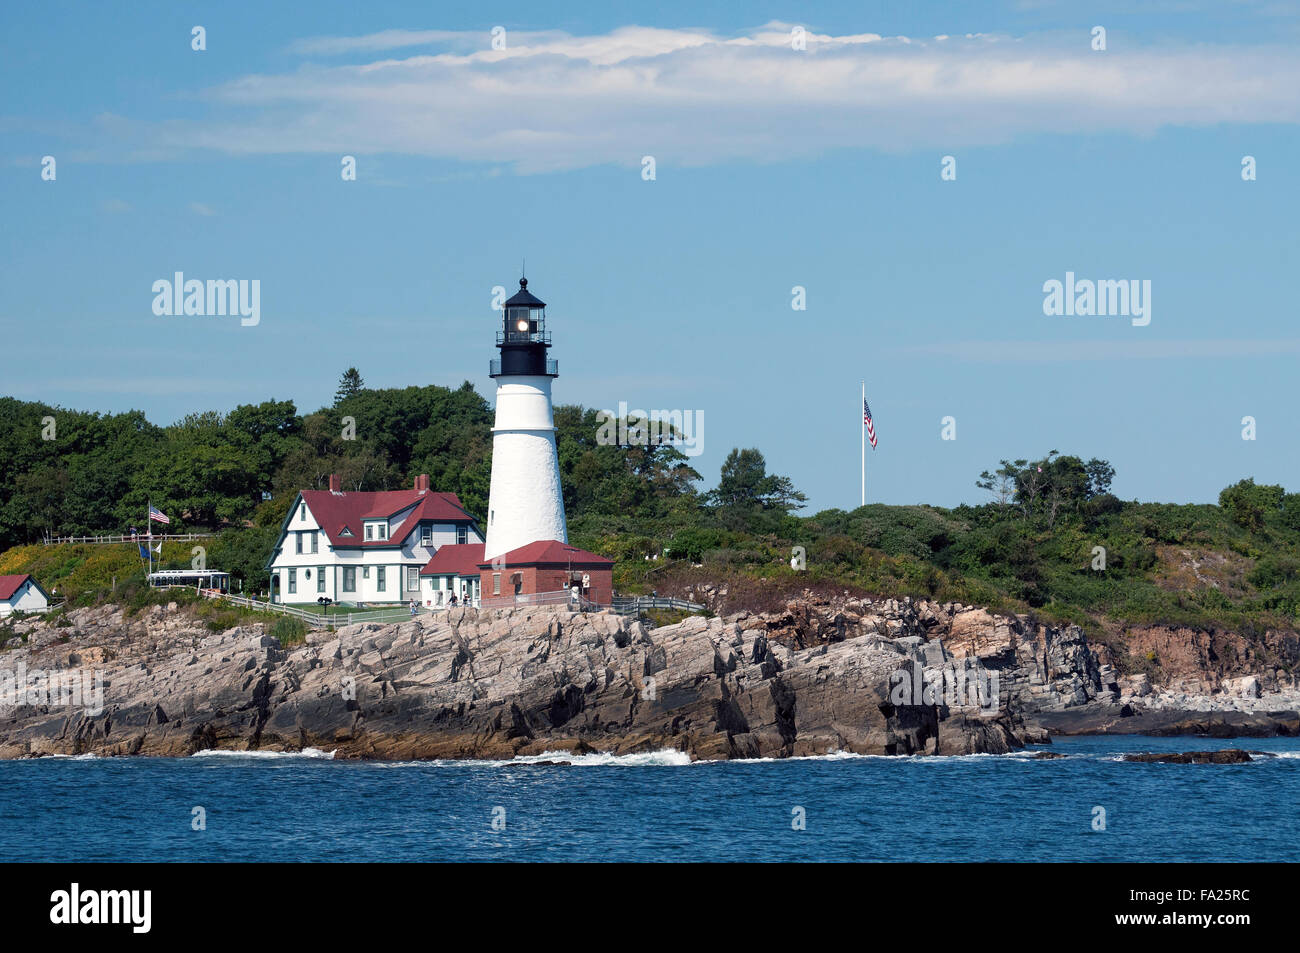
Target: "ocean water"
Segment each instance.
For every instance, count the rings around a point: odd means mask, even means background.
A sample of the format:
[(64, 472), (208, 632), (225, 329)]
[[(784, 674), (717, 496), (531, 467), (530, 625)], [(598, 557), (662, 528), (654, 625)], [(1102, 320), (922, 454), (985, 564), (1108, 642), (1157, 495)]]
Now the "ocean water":
[[(295, 756), (210, 754), (184, 759), (48, 758), (0, 763), (0, 857), (7, 861), (859, 861), (1026, 860), (1049, 861), (1300, 861), (1300, 739), (1229, 739), (1074, 737), (1016, 755), (925, 758), (834, 756), (804, 759), (691, 764), (677, 751), (625, 757), (585, 756), (564, 767), (497, 762), (362, 763), (332, 760), (326, 752)], [(1227, 747), (1276, 753), (1241, 765), (1136, 764), (1118, 760), (1122, 752), (1201, 750)], [(1063, 759), (1033, 760), (1039, 749), (1065, 754)], [(1093, 830), (1097, 808), (1105, 808), (1105, 831)], [(195, 808), (201, 806), (207, 829), (194, 830)]]

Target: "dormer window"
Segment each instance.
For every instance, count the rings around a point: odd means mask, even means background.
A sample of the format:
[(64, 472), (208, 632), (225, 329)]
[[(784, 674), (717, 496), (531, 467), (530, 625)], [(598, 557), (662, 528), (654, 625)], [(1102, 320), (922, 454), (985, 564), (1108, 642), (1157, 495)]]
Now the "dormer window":
[(426, 524), (421, 525), (421, 545), (428, 546), (432, 545), (433, 533), (432, 525)]
[(387, 522), (379, 521), (365, 523), (365, 539), (368, 541), (382, 541), (388, 539), (388, 526)]

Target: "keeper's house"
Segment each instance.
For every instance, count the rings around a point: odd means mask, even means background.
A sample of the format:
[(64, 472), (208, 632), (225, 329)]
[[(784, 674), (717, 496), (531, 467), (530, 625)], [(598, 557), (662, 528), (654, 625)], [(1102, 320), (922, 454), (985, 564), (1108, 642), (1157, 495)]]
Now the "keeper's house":
[(337, 603), (366, 604), (406, 604), (413, 598), (426, 607), (445, 605), (454, 591), (460, 604), (478, 605), (479, 588), (477, 576), (463, 577), (457, 572), (421, 575), (443, 549), (477, 546), (481, 554), (484, 538), (476, 523), (455, 494), (430, 491), (428, 475), (419, 475), (410, 491), (343, 492), (338, 476), (330, 475), (330, 490), (302, 490), (295, 499), (266, 568), (271, 573), (272, 601), (287, 603), (313, 603), (325, 596)]
[(0, 617), (5, 617), (15, 612), (42, 613), (49, 608), (49, 596), (32, 576), (25, 574), (18, 575), (0, 575)]

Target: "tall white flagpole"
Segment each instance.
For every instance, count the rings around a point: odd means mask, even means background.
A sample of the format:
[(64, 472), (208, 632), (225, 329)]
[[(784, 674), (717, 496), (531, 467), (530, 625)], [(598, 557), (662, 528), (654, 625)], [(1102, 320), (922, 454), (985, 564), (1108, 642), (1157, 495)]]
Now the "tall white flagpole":
[(866, 439), (865, 406), (865, 379), (862, 382), (862, 418), (861, 422), (862, 426), (862, 463), (861, 478), (862, 482), (861, 493), (861, 503), (865, 507), (865, 443)]

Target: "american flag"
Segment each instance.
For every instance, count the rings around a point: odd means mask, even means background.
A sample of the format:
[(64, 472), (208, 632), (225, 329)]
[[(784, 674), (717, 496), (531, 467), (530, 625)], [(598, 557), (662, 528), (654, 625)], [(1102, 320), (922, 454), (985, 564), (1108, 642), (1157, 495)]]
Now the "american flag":
[(871, 413), (868, 405), (864, 397), (864, 424), (866, 428), (868, 439), (874, 451), (877, 445)]
[(170, 524), (170, 519), (166, 515), (156, 508), (149, 504), (148, 511), (148, 516), (150, 520), (166, 524)]

